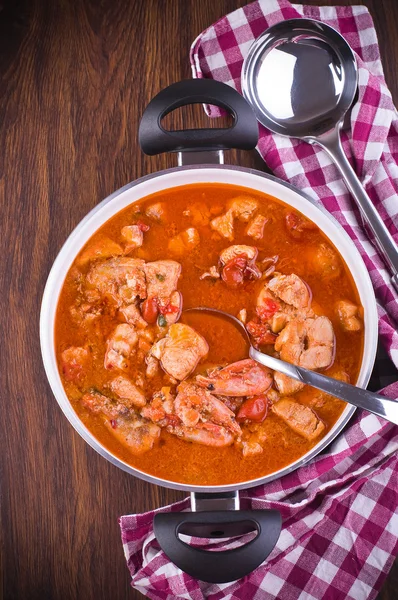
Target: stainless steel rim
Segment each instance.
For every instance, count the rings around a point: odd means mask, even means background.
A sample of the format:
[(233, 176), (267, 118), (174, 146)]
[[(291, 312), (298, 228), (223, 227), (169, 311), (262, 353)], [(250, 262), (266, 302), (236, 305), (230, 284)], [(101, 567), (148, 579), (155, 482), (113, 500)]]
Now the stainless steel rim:
[[(356, 410), (354, 406), (348, 409), (346, 415), (332, 435), (328, 434), (319, 444), (302, 459), (274, 473), (249, 481), (226, 485), (214, 486), (189, 485), (159, 478), (146, 473), (126, 463), (109, 452), (91, 433), (84, 425), (75, 412), (65, 394), (66, 400), (58, 398), (51, 381), (50, 368), (47, 358), (48, 354), (46, 345), (47, 325), (46, 319), (48, 307), (52, 304), (52, 288), (57, 277), (57, 270), (63, 256), (69, 252), (84, 225), (100, 210), (107, 204), (127, 190), (149, 180), (175, 172), (209, 169), (240, 171), (270, 180), (293, 191), (314, 205), (330, 219), (351, 246), (354, 252), (358, 254), (354, 244), (342, 227), (336, 220), (324, 207), (307, 195), (288, 183), (284, 182), (273, 176), (257, 170), (231, 165), (208, 165), (204, 164), (184, 167), (175, 167), (148, 175), (129, 183), (111, 194), (94, 207), (77, 225), (65, 242), (57, 256), (50, 271), (46, 284), (42, 301), (40, 319), (40, 337), (42, 356), (46, 374), (55, 397), (61, 409), (74, 428), (85, 441), (103, 457), (117, 467), (150, 483), (173, 489), (190, 492), (220, 492), (245, 489), (265, 484), (288, 474), (306, 464), (329, 445), (343, 429)], [(366, 371), (363, 375), (362, 388), (367, 386), (373, 368), (377, 342), (372, 350), (372, 358)]]

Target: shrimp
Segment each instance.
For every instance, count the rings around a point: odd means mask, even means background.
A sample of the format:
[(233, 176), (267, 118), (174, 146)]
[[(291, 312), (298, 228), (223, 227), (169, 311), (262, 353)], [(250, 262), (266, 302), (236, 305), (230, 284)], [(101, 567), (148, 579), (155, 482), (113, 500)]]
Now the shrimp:
[(166, 428), (168, 432), (184, 440), (198, 443), (203, 445), (220, 447), (232, 444), (235, 439), (239, 439), (242, 432), (235, 420), (234, 412), (225, 406), (222, 401), (193, 383), (184, 382), (178, 386), (178, 394), (174, 400), (169, 387), (163, 387), (160, 392), (155, 394), (150, 404), (142, 409), (141, 414), (155, 423)]
[(179, 422), (179, 420), (176, 416), (173, 420), (174, 410), (174, 398), (170, 391), (170, 387), (165, 386), (161, 388), (161, 390), (153, 395), (152, 401), (141, 410), (141, 415), (150, 420), (163, 426), (169, 425), (175, 421)]
[(127, 324), (120, 324), (115, 329), (111, 336), (107, 341), (107, 347), (105, 355), (104, 365), (106, 369), (111, 369), (115, 368), (123, 370), (129, 368), (129, 357), (134, 347), (138, 341), (138, 336), (133, 327)]
[(175, 413), (181, 420), (184, 426), (189, 427), (195, 427), (200, 422), (211, 422), (217, 425), (221, 425), (234, 434), (240, 436), (241, 430), (235, 419), (235, 414), (223, 402), (207, 391), (197, 385), (190, 383), (184, 382), (178, 386), (178, 393), (174, 403)]
[(206, 340), (191, 327), (182, 323), (171, 324), (166, 337), (155, 343), (150, 354), (159, 360), (163, 369), (171, 376), (178, 380), (182, 380), (192, 373), (201, 359), (207, 355), (209, 348)]
[(106, 298), (110, 299), (119, 307), (133, 303), (137, 298), (142, 299), (147, 297), (144, 267), (145, 263), (142, 259), (128, 258), (115, 258), (97, 263), (91, 267), (86, 278), (86, 283), (90, 286), (97, 290)]
[(273, 379), (271, 370), (259, 365), (257, 362), (251, 359), (246, 359), (231, 364), (225, 367), (220, 370), (214, 371), (209, 376), (205, 377), (201, 375), (196, 376), (196, 380), (199, 386), (204, 387), (218, 395), (225, 396), (253, 396), (261, 394), (269, 389), (272, 384)]
[(95, 390), (91, 390), (83, 395), (81, 402), (84, 407), (92, 412), (97, 414), (101, 413), (108, 418), (112, 419), (129, 415), (131, 411), (124, 402), (116, 402), (106, 396)]
[(327, 317), (321, 316), (322, 317), (310, 318), (303, 321), (298, 319), (292, 320), (283, 330), (279, 335), (275, 343), (275, 350), (279, 352), (281, 359), (305, 368), (312, 369), (326, 368), (332, 364), (334, 356), (335, 337), (332, 324)]

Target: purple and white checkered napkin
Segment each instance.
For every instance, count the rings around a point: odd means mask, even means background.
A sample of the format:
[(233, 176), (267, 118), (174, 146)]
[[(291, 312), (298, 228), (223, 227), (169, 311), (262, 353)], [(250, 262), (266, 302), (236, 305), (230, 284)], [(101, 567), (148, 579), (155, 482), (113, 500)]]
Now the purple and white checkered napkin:
[[(162, 552), (153, 534), (152, 523), (155, 512), (183, 510), (189, 508), (189, 500), (143, 514), (120, 517), (120, 523), (125, 554), (134, 587), (150, 598), (161, 600), (183, 599), (324, 600), (363, 600), (375, 597), (398, 552), (398, 436), (396, 427), (364, 411), (358, 411), (347, 429), (330, 447), (327, 454), (319, 455), (309, 464), (271, 483), (241, 493), (242, 508), (276, 508), (282, 513), (283, 523), (280, 539), (268, 559), (247, 577), (229, 584), (209, 584), (193, 579), (176, 568)], [(359, 73), (359, 97), (351, 115), (351, 130), (343, 133), (343, 148), (392, 234), (397, 236), (398, 216), (397, 182), (398, 174), (398, 122), (397, 113), (385, 83), (373, 21), (365, 7), (315, 7), (292, 5), (286, 0), (260, 0), (228, 15), (202, 33), (191, 46), (191, 60), (194, 77), (213, 77), (240, 90), (240, 74), (243, 60), (252, 41), (268, 27), (282, 20), (304, 16), (318, 19), (340, 30), (357, 54)], [(277, 176), (288, 181), (318, 200), (333, 214), (354, 241), (369, 270), (378, 300), (380, 335), (391, 358), (398, 366), (398, 297), (389, 283), (389, 277), (381, 259), (363, 231), (356, 206), (351, 199), (334, 165), (324, 151), (303, 142), (278, 136), (261, 127), (258, 151)], [(383, 389), (385, 396), (398, 399), (398, 382)]]

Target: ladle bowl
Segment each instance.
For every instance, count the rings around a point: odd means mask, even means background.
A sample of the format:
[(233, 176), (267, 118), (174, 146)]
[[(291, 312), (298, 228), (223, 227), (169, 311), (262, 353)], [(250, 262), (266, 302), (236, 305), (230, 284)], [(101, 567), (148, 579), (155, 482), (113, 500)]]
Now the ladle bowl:
[(290, 19), (272, 26), (252, 43), (242, 69), (242, 89), (244, 97), (250, 102), (259, 122), (271, 131), (280, 135), (298, 138), (323, 147), (339, 170), (348, 189), (359, 207), (365, 228), (370, 230), (370, 238), (378, 248), (390, 270), (392, 283), (398, 292), (398, 249), (392, 237), (348, 160), (341, 145), (340, 132), (346, 115), (354, 101), (358, 85), (358, 75), (355, 55), (346, 40), (333, 28), (318, 21), (310, 19)]

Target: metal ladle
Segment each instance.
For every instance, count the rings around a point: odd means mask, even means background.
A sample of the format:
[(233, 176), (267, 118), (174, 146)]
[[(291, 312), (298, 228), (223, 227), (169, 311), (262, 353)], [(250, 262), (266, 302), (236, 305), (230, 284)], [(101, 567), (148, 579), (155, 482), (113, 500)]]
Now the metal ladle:
[(243, 323), (232, 315), (223, 311), (206, 307), (197, 307), (183, 311), (205, 313), (229, 320), (236, 326), (245, 338), (249, 347), (249, 357), (261, 364), (301, 382), (316, 388), (355, 406), (366, 410), (393, 423), (398, 425), (398, 401), (389, 399), (381, 395), (326, 376), (317, 372), (306, 369), (289, 363), (261, 352), (252, 346), (250, 337)]
[(365, 225), (369, 227), (374, 236), (376, 244), (390, 269), (394, 287), (398, 292), (398, 248), (344, 153), (339, 135), (345, 116), (353, 102), (358, 88), (358, 77), (355, 55), (343, 37), (331, 27), (312, 19), (290, 19), (272, 26), (253, 42), (242, 68), (242, 92), (252, 106), (259, 121), (271, 131), (282, 135), (301, 139), (324, 148), (339, 170), (348, 189), (358, 205)]

